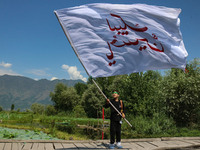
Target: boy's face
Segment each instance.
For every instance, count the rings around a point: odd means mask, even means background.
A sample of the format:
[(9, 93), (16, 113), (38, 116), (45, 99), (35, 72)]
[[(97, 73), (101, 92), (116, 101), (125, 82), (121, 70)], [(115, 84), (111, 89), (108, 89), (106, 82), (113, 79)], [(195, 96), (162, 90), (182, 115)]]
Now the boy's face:
[(114, 91), (112, 95), (112, 97), (116, 99), (117, 97), (118, 99), (119, 95), (118, 93)]

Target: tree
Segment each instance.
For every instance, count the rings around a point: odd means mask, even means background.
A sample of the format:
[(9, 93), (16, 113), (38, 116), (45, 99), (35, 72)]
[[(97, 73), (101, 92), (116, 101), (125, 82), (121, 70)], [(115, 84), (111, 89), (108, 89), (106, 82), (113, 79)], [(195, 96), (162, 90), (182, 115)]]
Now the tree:
[(43, 114), (45, 110), (45, 106), (41, 104), (37, 103), (35, 103), (31, 105), (31, 109), (34, 114)]
[(173, 117), (177, 124), (181, 126), (187, 126), (191, 124), (189, 123), (194, 123), (198, 121), (200, 109), (200, 103), (199, 99), (200, 95), (200, 76), (199, 67), (200, 63), (196, 60), (190, 62), (187, 66), (189, 72), (185, 74), (182, 70), (178, 69), (173, 69), (167, 73), (162, 83), (163, 85), (163, 96), (165, 100), (166, 107), (166, 111), (168, 115)]
[(117, 76), (113, 76), (109, 77), (105, 77), (97, 78), (95, 80), (97, 83), (101, 88), (104, 93), (104, 94), (109, 96), (112, 91), (110, 91), (109, 87), (112, 83), (113, 81), (116, 77)]
[(13, 111), (15, 107), (15, 105), (13, 103), (11, 106), (11, 111)]
[(159, 93), (158, 95), (159, 89), (159, 83), (161, 79), (162, 81), (162, 77), (159, 72), (153, 71), (148, 71), (144, 73), (143, 72), (139, 73), (133, 73), (129, 75), (126, 75), (116, 76), (113, 81), (109, 88), (109, 91), (115, 90), (115, 89), (119, 91), (120, 95), (120, 99), (124, 101), (126, 109), (126, 112), (136, 115), (153, 116), (153, 112), (154, 114), (157, 110), (158, 112), (158, 107)]
[(61, 83), (58, 83), (55, 88), (53, 93), (52, 91), (50, 94), (51, 100), (52, 100), (56, 109), (56, 110), (61, 111), (72, 111), (74, 107), (80, 103), (80, 99), (77, 93), (76, 94), (76, 90), (72, 87), (68, 87), (65, 85)]
[(194, 59), (187, 64), (186, 68), (188, 71), (187, 73), (186, 71), (186, 76), (191, 76), (195, 77), (200, 75), (200, 58), (196, 58)]
[(55, 115), (57, 112), (55, 108), (53, 108), (55, 107), (51, 105), (47, 105), (45, 109), (45, 114), (49, 116), (51, 115)]
[(74, 88), (75, 88), (78, 95), (81, 96), (82, 96), (82, 95), (87, 88), (88, 88), (87, 85), (88, 84), (77, 82), (79, 83), (75, 84)]
[(75, 106), (73, 110), (74, 114), (75, 117), (78, 118), (82, 118), (87, 116), (84, 109), (82, 105), (79, 105)]
[(90, 84), (89, 86), (88, 84), (88, 88), (84, 93), (82, 97), (82, 102), (86, 113), (88, 117), (92, 117), (96, 118), (100, 116), (101, 116), (101, 111), (103, 106), (105, 102), (105, 101), (104, 97), (100, 94), (97, 88), (94, 84)]
[(0, 112), (4, 110), (3, 109), (0, 105)]
[[(102, 92), (103, 91), (105, 95), (109, 95), (110, 94), (110, 90), (109, 87), (112, 83), (116, 76), (111, 76), (109, 77), (104, 77), (93, 79), (101, 88)], [(94, 84), (92, 80), (92, 77), (89, 77), (87, 83), (88, 85), (93, 84)]]

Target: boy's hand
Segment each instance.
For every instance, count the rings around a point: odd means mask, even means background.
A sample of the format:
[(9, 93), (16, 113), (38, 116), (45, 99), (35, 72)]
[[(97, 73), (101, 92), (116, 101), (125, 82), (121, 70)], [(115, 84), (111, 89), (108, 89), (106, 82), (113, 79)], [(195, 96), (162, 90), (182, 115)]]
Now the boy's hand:
[(111, 102), (109, 101), (111, 100), (107, 99), (107, 103)]
[(123, 112), (122, 114), (122, 118), (125, 118), (125, 114)]

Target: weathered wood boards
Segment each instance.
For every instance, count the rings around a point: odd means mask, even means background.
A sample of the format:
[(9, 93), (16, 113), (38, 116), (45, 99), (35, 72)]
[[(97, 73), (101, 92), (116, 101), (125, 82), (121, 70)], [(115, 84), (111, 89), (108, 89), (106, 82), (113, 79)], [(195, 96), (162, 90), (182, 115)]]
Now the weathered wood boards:
[[(75, 149), (76, 150), (94, 149), (99, 150), (108, 149), (109, 141), (107, 140), (99, 141), (101, 140), (95, 141), (63, 141), (65, 140), (59, 141), (23, 141), (4, 140), (0, 140), (0, 150), (71, 150)], [(161, 138), (160, 140), (158, 139), (153, 140), (153, 139), (142, 140), (140, 139), (135, 139), (123, 140), (122, 145), (124, 150), (163, 150), (179, 148), (194, 147), (200, 147), (200, 139), (198, 138)]]

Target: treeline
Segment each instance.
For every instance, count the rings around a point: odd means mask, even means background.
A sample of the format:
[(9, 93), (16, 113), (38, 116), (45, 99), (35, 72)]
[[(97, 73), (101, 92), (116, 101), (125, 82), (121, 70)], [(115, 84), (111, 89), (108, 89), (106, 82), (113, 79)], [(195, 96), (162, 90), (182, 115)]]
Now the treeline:
[[(161, 73), (157, 71), (149, 71), (137, 73), (133, 73), (129, 75), (122, 75), (105, 78), (100, 78), (94, 79), (98, 84), (106, 95), (110, 98), (113, 90), (118, 90), (120, 94), (120, 99), (122, 99), (126, 108), (126, 117), (135, 128), (130, 128), (125, 122), (122, 127), (122, 138), (156, 137), (175, 136), (199, 136), (200, 122), (200, 59), (195, 59), (188, 63), (185, 72), (179, 69), (171, 69), (164, 73)], [(105, 99), (104, 98), (93, 83), (90, 77), (87, 83), (78, 83), (73, 87), (69, 87), (61, 83), (57, 84), (54, 91), (49, 94), (54, 105), (44, 105), (36, 103), (32, 104), (31, 108), (26, 110), (29, 113), (33, 116), (31, 113), (38, 114), (37, 117), (41, 116), (43, 118), (50, 116), (49, 118), (58, 118), (62, 117), (77, 118), (102, 118), (102, 109), (105, 103)], [(20, 114), (20, 110), (15, 110), (14, 104), (12, 104), (10, 110), (11, 114), (16, 112)], [(105, 117), (109, 119), (110, 113), (109, 108), (105, 110)], [(4, 110), (0, 107), (0, 112)]]
[[(172, 69), (168, 71), (163, 75), (156, 71), (150, 71), (137, 73), (133, 73), (129, 75), (122, 75), (104, 78), (100, 78), (94, 79), (98, 84), (106, 95), (110, 98), (113, 90), (118, 90), (120, 94), (120, 98), (124, 101), (126, 108), (126, 113), (128, 117), (133, 118), (137, 116), (141, 116), (150, 118), (158, 114), (163, 115), (168, 118), (172, 118), (178, 126), (188, 126), (200, 123), (200, 59), (195, 59), (188, 63), (186, 68), (186, 72), (179, 69)], [(67, 87), (66, 85), (60, 84), (56, 85), (55, 90), (50, 95), (52, 101), (53, 101), (55, 110), (58, 112), (64, 112), (68, 113), (73, 114), (78, 117), (85, 117), (83, 116), (98, 118), (96, 117), (101, 117), (101, 111), (104, 104), (105, 100), (89, 77), (87, 84), (78, 83), (73, 87)], [(106, 110), (106, 116), (109, 117), (109, 110)]]

